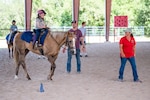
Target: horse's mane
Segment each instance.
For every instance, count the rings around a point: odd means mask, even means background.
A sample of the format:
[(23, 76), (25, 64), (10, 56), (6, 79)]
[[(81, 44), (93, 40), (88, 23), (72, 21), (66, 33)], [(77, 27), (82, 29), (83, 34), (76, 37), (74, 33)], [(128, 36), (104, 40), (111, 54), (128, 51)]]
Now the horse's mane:
[(52, 38), (57, 38), (59, 36), (66, 35), (64, 34), (68, 32), (66, 31), (50, 31), (50, 34), (54, 37)]

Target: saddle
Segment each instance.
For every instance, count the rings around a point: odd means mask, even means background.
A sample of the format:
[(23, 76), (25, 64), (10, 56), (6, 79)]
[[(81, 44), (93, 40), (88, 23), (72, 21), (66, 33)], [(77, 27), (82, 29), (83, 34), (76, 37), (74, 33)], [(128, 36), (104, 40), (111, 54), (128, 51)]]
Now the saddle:
[[(35, 30), (31, 31), (24, 31), (21, 36), (21, 38), (24, 42), (25, 41), (29, 43), (32, 42), (33, 43), (35, 41), (36, 37)], [(44, 43), (44, 41), (48, 33), (49, 32), (44, 32), (44, 30), (41, 30), (40, 36), (39, 39), (39, 43), (42, 45), (40, 47), (35, 45), (33, 48), (34, 49), (36, 49), (40, 51), (42, 55), (43, 53), (42, 52)]]

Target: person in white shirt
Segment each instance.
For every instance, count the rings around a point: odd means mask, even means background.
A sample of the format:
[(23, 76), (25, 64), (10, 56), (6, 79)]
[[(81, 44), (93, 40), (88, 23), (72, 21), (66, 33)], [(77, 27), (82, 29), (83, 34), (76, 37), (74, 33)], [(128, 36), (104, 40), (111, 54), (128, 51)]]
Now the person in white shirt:
[(82, 41), (80, 41), (80, 49), (81, 53), (80, 51), (80, 56), (81, 58), (84, 54), (85, 57), (88, 57), (86, 50), (86, 30), (85, 25), (86, 27), (86, 22), (82, 22), (82, 28), (81, 26), (80, 30), (82, 33)]

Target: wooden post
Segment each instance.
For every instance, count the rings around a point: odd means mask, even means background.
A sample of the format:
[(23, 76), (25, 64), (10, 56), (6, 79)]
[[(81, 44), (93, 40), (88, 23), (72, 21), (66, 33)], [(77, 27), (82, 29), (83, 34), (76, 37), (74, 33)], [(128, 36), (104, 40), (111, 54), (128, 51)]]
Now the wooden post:
[(26, 31), (29, 30), (31, 30), (31, 20), (32, 6), (32, 0), (25, 0), (25, 27)]
[(106, 41), (109, 41), (109, 37), (110, 25), (110, 18), (111, 8), (111, 4), (112, 0), (107, 0), (105, 1), (106, 13), (105, 11), (106, 15), (106, 22), (105, 20), (106, 28), (105, 26), (106, 30), (105, 33), (106, 37)]

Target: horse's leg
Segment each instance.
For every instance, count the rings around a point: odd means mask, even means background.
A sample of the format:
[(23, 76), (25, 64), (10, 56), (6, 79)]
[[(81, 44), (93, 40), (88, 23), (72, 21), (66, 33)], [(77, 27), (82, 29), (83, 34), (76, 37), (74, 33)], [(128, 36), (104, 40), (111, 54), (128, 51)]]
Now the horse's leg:
[(13, 53), (14, 53), (14, 59), (16, 64), (15, 75), (15, 79), (18, 79), (19, 68), (21, 63), (19, 57), (19, 53), (16, 49), (16, 47)]
[(15, 79), (19, 79), (18, 78), (19, 67), (21, 64), (26, 74), (27, 79), (30, 80), (31, 80), (31, 79), (27, 71), (25, 62), (24, 61), (20, 61), (17, 66), (16, 68), (16, 72)]
[(13, 45), (12, 47), (12, 59), (13, 57)]
[(16, 74), (15, 75), (15, 79), (18, 79), (18, 75), (20, 63), (18, 61), (17, 64), (15, 72)]
[(10, 45), (8, 43), (8, 46), (9, 58), (11, 58), (10, 53)]
[(14, 79), (18, 79), (18, 73), (20, 64), (19, 61), (20, 61), (19, 58), (19, 53), (16, 48), (14, 45), (14, 53), (13, 51), (15, 63), (16, 64), (15, 75)]
[(48, 80), (52, 80), (52, 76), (54, 75), (55, 67), (56, 69), (55, 61), (58, 55), (58, 54), (55, 56), (50, 56), (49, 55), (48, 60), (51, 64), (50, 72), (47, 78)]
[(26, 74), (26, 78), (29, 80), (31, 80), (31, 79), (27, 71), (25, 61), (21, 61), (23, 62), (21, 64)]
[[(26, 78), (27, 76), (28, 80), (32, 80), (31, 79), (27, 71), (25, 61), (25, 57), (27, 53), (27, 51), (25, 55), (25, 50), (17, 50), (19, 51), (15, 50), (14, 51), (14, 57), (16, 64), (16, 72), (15, 79), (19, 78), (18, 77), (19, 67), (21, 64), (26, 74)], [(16, 49), (16, 48), (15, 47), (15, 49)]]
[(27, 49), (25, 49), (25, 57), (29, 52), (29, 50)]
[(25, 72), (26, 76), (27, 79), (30, 80), (31, 80), (31, 79), (27, 71), (27, 70), (25, 62), (25, 57), (29, 51), (28, 49), (24, 49), (26, 50), (21, 50), (20, 53), (20, 57), (19, 58), (21, 62), (21, 64)]

